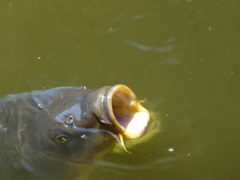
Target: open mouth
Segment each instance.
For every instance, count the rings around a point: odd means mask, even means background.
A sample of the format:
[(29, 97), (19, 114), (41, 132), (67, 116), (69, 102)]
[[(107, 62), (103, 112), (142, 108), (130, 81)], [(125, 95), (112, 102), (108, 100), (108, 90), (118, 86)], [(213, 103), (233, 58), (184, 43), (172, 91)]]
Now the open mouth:
[(109, 89), (107, 93), (107, 105), (108, 113), (113, 124), (117, 131), (122, 134), (124, 138), (131, 139), (136, 139), (142, 136), (145, 131), (145, 130), (148, 125), (150, 120), (149, 113), (141, 104), (142, 102), (138, 100), (132, 90), (126, 86), (122, 85), (116, 85)]

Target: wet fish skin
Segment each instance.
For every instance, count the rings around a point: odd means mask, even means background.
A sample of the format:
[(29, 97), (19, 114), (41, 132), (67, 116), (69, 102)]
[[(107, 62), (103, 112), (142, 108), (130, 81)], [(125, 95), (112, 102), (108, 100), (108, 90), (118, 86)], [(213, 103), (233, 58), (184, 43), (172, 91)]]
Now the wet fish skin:
[[(36, 91), (29, 93), (25, 93), (14, 95), (9, 95), (0, 101), (0, 133), (1, 137), (0, 141), (1, 155), (7, 163), (11, 165), (13, 169), (9, 170), (11, 174), (16, 173), (25, 169), (36, 174), (40, 177), (46, 178), (51, 173), (42, 173), (44, 167), (47, 167), (49, 163), (49, 159), (51, 160), (51, 166), (48, 168), (56, 167), (60, 170), (65, 168), (65, 166), (58, 166), (61, 164), (72, 161), (72, 162), (83, 163), (91, 162), (99, 152), (103, 151), (113, 144), (114, 140), (103, 131), (90, 132), (85, 130), (90, 129), (100, 129), (101, 125), (94, 115), (89, 113), (90, 110), (83, 106), (84, 97), (93, 91), (80, 87), (61, 87), (49, 90), (41, 91)], [(70, 115), (74, 116), (75, 126), (82, 127), (82, 129), (67, 127), (64, 123), (68, 116)], [(60, 135), (64, 135), (68, 139), (67, 145), (55, 141), (55, 138)], [(1, 165), (1, 172), (7, 172), (6, 167)], [(53, 159), (48, 157), (53, 155)]]
[[(112, 150), (113, 146), (116, 142), (116, 137), (119, 133), (114, 126), (121, 126), (110, 121), (110, 115), (106, 112), (103, 101), (110, 97), (105, 95), (112, 87), (108, 86), (95, 90), (89, 90), (83, 86), (81, 87), (61, 87), (48, 90), (38, 91), (34, 91), (30, 93), (24, 93), (13, 95), (9, 95), (0, 100), (0, 172), (0, 179), (28, 178), (47, 179), (71, 178), (83, 176), (91, 171), (91, 163), (100, 158), (103, 154)], [(125, 89), (124, 85), (116, 86)], [(135, 95), (130, 94), (129, 98), (133, 95), (135, 100)]]

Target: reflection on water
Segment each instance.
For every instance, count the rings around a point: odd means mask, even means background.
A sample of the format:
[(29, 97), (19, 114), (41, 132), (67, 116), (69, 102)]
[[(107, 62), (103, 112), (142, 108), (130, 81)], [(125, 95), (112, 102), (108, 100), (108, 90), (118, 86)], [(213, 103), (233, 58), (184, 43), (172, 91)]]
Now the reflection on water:
[(173, 50), (174, 46), (172, 45), (168, 45), (161, 47), (154, 47), (146, 45), (140, 44), (134, 41), (127, 40), (125, 41), (128, 45), (129, 44), (141, 50), (148, 51), (153, 51), (161, 53), (165, 52), (169, 52), (169, 51)]
[(174, 166), (175, 162), (177, 159), (174, 157), (164, 157), (166, 158), (156, 160), (149, 163), (146, 163), (142, 165), (126, 165), (128, 164), (123, 165), (109, 162), (101, 161), (97, 161), (96, 164), (100, 165), (103, 170), (103, 171), (115, 173), (120, 175), (123, 170), (128, 171), (135, 171), (144, 170), (148, 170), (152, 168), (156, 167), (159, 169), (163, 169), (170, 168)]

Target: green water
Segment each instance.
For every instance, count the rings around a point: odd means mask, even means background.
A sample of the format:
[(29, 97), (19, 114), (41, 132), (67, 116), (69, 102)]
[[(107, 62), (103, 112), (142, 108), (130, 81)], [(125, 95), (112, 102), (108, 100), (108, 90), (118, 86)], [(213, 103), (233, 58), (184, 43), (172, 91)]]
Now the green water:
[(67, 1), (41, 1), (13, 0), (0, 2), (0, 56), (1, 96), (14, 93), (51, 88), (61, 86), (84, 85), (91, 89), (120, 83), (128, 85), (137, 94), (140, 99), (147, 99), (145, 104), (153, 113), (154, 122), (161, 122), (160, 131), (147, 141), (128, 148), (133, 154), (122, 153), (118, 154), (114, 152), (105, 156), (100, 163), (100, 168), (91, 175), (90, 179), (146, 179), (238, 179), (240, 175), (239, 155), (240, 121), (239, 105), (240, 53), (240, 20), (239, 1), (235, 0), (226, 1), (220, 0), (205, 1), (197, 0), (177, 0), (161, 1), (157, 0), (123, 1), (81, 1), (77, 0)]

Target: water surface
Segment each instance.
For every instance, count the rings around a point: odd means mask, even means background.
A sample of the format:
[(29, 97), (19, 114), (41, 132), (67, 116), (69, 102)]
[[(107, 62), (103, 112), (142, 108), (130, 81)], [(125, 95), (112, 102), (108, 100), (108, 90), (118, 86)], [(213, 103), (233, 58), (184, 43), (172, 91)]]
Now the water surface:
[(100, 168), (91, 175), (90, 179), (149, 179), (161, 178), (166, 179), (237, 179), (239, 175), (239, 145), (240, 131), (239, 114), (240, 44), (240, 15), (238, 6), (240, 2), (232, 0), (227, 2), (222, 0), (205, 1), (195, 0), (145, 1), (76, 1), (21, 1), (13, 0), (1, 2), (0, 11), (0, 57), (1, 95), (51, 88), (61, 86), (84, 85), (90, 88), (97, 88), (107, 85), (112, 85), (120, 83), (128, 85), (142, 99), (147, 98), (146, 105), (153, 113), (154, 123), (160, 122), (161, 128), (150, 140), (128, 147), (132, 154), (114, 152), (105, 156), (99, 163)]

